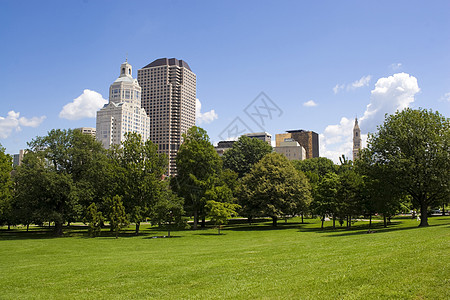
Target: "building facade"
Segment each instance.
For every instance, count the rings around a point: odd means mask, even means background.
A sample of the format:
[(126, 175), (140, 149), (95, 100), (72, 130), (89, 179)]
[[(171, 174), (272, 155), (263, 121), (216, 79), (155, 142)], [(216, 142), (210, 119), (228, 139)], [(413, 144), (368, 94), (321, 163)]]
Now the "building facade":
[(167, 154), (169, 161), (169, 175), (176, 175), (176, 156), (179, 148), (183, 141), (182, 134), (187, 132), (190, 127), (195, 126), (196, 82), (196, 76), (185, 61), (172, 58), (162, 58), (156, 60), (139, 70), (137, 79), (142, 89), (142, 106), (145, 110), (150, 118), (150, 138), (154, 143), (158, 145), (158, 152)]
[(104, 147), (108, 148), (113, 144), (120, 144), (125, 138), (126, 132), (134, 132), (140, 134), (144, 142), (149, 138), (150, 122), (146, 112), (141, 106), (141, 88), (137, 80), (132, 78), (132, 66), (126, 62), (120, 66), (120, 75), (110, 87), (109, 94), (109, 103), (97, 112), (96, 127), (96, 136), (97, 140), (101, 141)]
[(284, 142), (280, 142), (280, 146), (276, 147), (274, 147), (274, 151), (278, 153), (283, 155), (290, 160), (304, 160), (306, 157), (306, 150), (299, 143), (294, 140), (290, 138), (287, 138)]
[(246, 136), (250, 138), (254, 138), (259, 139), (263, 141), (269, 143), (267, 144), (271, 145), (271, 137), (272, 137), (269, 133), (265, 132), (259, 132), (257, 133), (251, 133), (243, 134)]
[(234, 144), (237, 141), (230, 140), (232, 141), (219, 141), (217, 146), (215, 148), (216, 152), (220, 155), (218, 156), (223, 156), (225, 152), (232, 148)]
[(357, 118), (355, 118), (355, 122), (353, 130), (353, 161), (358, 158), (359, 152), (361, 149), (361, 132), (359, 127)]
[(81, 128), (76, 128), (73, 130), (77, 130), (84, 134), (94, 136), (92, 137), (96, 137), (96, 128), (88, 127), (79, 127)]
[(304, 147), (306, 154), (306, 159), (312, 158), (319, 157), (319, 135), (313, 131), (297, 130), (291, 130), (286, 133), (280, 134), (276, 134), (276, 147), (280, 147), (281, 143), (288, 139), (292, 139), (297, 142), (298, 142), (300, 146)]

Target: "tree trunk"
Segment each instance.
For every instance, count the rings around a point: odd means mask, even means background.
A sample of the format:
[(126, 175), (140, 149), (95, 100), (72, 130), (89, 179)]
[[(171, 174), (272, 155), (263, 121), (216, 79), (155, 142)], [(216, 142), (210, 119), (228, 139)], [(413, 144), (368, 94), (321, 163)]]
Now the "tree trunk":
[(385, 214), (383, 214), (384, 224), (384, 228), (387, 228), (387, 219)]
[(194, 212), (194, 218), (193, 229), (196, 230), (197, 230), (198, 222), (198, 212), (196, 209)]
[(26, 231), (28, 232), (29, 230), (29, 224), (28, 222)]
[(218, 233), (220, 236), (220, 233), (221, 225), (218, 225)]
[(304, 215), (302, 212), (301, 217), (301, 222), (303, 225), (304, 221)]
[(428, 222), (428, 218), (427, 213), (428, 206), (425, 201), (422, 200), (421, 203), (420, 219), (421, 219), (419, 226), (420, 227), (422, 227), (429, 226)]
[(206, 221), (205, 216), (202, 216), (201, 227), (201, 228), (205, 228), (206, 226)]
[(443, 203), (442, 210), (442, 216), (445, 216), (445, 203)]
[(135, 233), (137, 236), (139, 234), (140, 224), (140, 222), (136, 222)]
[(325, 228), (324, 227), (324, 224), (325, 216), (322, 216), (321, 221), (321, 229)]
[(337, 228), (336, 227), (335, 225), (336, 219), (335, 215), (333, 213), (333, 229)]
[(56, 221), (55, 222), (54, 234), (57, 236), (62, 236), (63, 234), (63, 226), (62, 222)]
[(272, 217), (273, 222), (273, 226), (276, 227), (277, 225), (277, 217), (275, 216)]
[(249, 224), (251, 225), (252, 223), (252, 216), (249, 216), (248, 219)]
[(10, 231), (11, 230), (11, 226), (8, 222), (8, 229), (6, 230)]
[(170, 227), (168, 230), (168, 238), (172, 237), (170, 235)]
[(369, 218), (369, 233), (371, 229), (372, 218), (372, 215), (370, 213)]

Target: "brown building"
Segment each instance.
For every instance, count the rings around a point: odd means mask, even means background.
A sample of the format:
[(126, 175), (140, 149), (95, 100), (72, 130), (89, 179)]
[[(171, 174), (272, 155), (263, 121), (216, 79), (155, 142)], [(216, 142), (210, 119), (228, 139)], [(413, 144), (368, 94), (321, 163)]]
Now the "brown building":
[(286, 133), (280, 134), (276, 134), (276, 147), (280, 147), (282, 142), (288, 139), (292, 139), (297, 142), (305, 149), (306, 153), (306, 159), (317, 157), (319, 157), (319, 138), (318, 134), (312, 131), (298, 130), (291, 130)]
[(150, 140), (159, 146), (158, 153), (166, 153), (169, 159), (169, 175), (176, 175), (176, 158), (177, 152), (182, 142), (182, 134), (187, 132), (190, 127), (195, 126), (196, 82), (196, 76), (185, 61), (174, 58), (161, 58), (156, 60), (139, 70), (137, 79), (142, 89), (142, 106), (145, 110), (150, 118)]

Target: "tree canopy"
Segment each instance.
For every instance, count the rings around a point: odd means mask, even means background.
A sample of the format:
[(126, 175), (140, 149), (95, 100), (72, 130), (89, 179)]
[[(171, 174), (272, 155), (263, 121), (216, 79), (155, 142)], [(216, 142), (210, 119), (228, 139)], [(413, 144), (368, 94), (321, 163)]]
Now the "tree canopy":
[(258, 139), (254, 138), (250, 138), (246, 136), (242, 136), (233, 144), (232, 148), (225, 152), (223, 156), (223, 162), (224, 168), (232, 170), (237, 173), (239, 178), (243, 177), (244, 175), (248, 173), (254, 164), (258, 162), (267, 154), (272, 153), (272, 147), (268, 143)]
[(424, 109), (412, 109), (408, 108), (387, 117), (383, 124), (378, 127), (378, 132), (368, 136), (368, 147), (362, 151), (361, 159), (357, 162), (364, 173), (386, 185), (391, 189), (401, 193), (410, 195), (414, 206), (420, 208), (421, 214), (421, 222), (419, 226), (428, 226), (427, 209), (431, 206), (447, 196), (450, 192), (450, 120), (437, 112)]

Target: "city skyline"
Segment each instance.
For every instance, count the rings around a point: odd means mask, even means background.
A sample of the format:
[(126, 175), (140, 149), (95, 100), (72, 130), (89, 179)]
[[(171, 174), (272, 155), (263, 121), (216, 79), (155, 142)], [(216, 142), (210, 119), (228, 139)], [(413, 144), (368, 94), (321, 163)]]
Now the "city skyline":
[[(352, 156), (353, 119), (358, 117), (363, 145), (368, 132), (374, 132), (386, 113), (407, 107), (434, 109), (448, 117), (450, 113), (450, 44), (448, 30), (450, 23), (447, 17), (450, 5), (446, 0), (427, 3), (408, 1), (367, 3), (349, 2), (298, 3), (289, 1), (282, 5), (267, 1), (241, 3), (236, 11), (237, 2), (211, 3), (199, 1), (147, 2), (136, 1), (123, 7), (121, 2), (92, 2), (84, 1), (64, 3), (49, 1), (36, 3), (29, 1), (25, 10), (13, 2), (5, 2), (0, 13), (1, 35), (6, 42), (0, 53), (5, 60), (0, 77), (2, 84), (2, 106), (0, 110), (0, 142), (11, 155), (27, 147), (26, 143), (54, 128), (95, 127), (95, 112), (108, 101), (108, 88), (116, 78), (117, 66), (127, 59), (138, 70), (160, 57), (174, 57), (188, 62), (197, 77), (197, 111), (197, 125), (206, 129), (213, 144), (231, 135), (232, 129), (250, 129), (243, 133), (266, 131), (273, 135), (296, 129), (310, 130), (319, 133), (320, 155), (337, 161), (340, 155)], [(259, 117), (252, 108), (261, 107), (261, 103), (270, 104), (263, 114), (273, 113), (270, 118)], [(181, 11), (187, 18), (168, 22), (166, 12)]]

